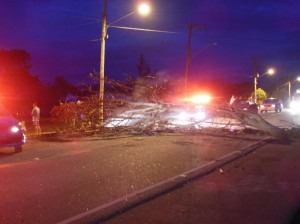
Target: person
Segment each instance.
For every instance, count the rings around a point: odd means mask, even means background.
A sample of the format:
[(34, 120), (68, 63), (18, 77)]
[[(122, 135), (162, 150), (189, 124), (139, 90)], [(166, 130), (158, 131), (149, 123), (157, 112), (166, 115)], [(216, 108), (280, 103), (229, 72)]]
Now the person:
[(237, 98), (237, 97), (234, 96), (236, 95), (232, 95), (231, 100), (230, 98), (230, 103), (228, 104), (232, 105)]
[(40, 135), (41, 134), (41, 130), (39, 122), (40, 118), (40, 109), (37, 104), (36, 102), (34, 103), (33, 104), (33, 108), (31, 113), (33, 125), (35, 129), (35, 133), (36, 135)]
[(255, 104), (254, 99), (255, 98), (251, 95), (248, 99), (249, 104), (252, 105), (250, 104)]

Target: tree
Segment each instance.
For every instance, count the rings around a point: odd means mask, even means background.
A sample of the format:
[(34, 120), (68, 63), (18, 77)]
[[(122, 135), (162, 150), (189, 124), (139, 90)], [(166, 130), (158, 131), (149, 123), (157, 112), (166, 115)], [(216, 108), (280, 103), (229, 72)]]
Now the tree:
[(2, 78), (11, 78), (13, 77), (8, 77), (5, 72), (7, 72), (14, 70), (18, 71), (19, 70), (23, 70), (27, 71), (29, 70), (31, 66), (27, 63), (30, 59), (30, 54), (23, 50), (14, 49), (9, 51), (1, 49), (0, 52), (0, 59), (1, 57), (0, 63), (0, 67), (2, 71), (5, 71), (2, 73), (1, 74)]
[(151, 73), (151, 69), (150, 68), (146, 62), (142, 53), (139, 57), (138, 62), (137, 69), (138, 73), (138, 77), (146, 77)]
[(64, 78), (60, 76), (56, 76), (54, 81), (53, 90), (53, 91), (55, 95), (55, 99), (57, 102), (63, 98), (65, 98), (69, 93), (73, 95), (77, 95), (77, 91), (78, 92), (76, 87), (70, 83)]
[(15, 50), (0, 50), (0, 86), (2, 99), (2, 103), (14, 114), (18, 113), (21, 116), (30, 116), (30, 112), (32, 108), (32, 103), (36, 101), (39, 102), (45, 102), (45, 100), (42, 93), (46, 91), (45, 87), (42, 83), (37, 77), (33, 76), (28, 72), (31, 67), (29, 63), (30, 58), (30, 54), (23, 50), (13, 49)]
[(262, 88), (258, 88), (256, 92), (257, 98), (257, 103), (260, 104), (261, 104), (262, 101), (267, 98), (267, 94), (266, 93)]

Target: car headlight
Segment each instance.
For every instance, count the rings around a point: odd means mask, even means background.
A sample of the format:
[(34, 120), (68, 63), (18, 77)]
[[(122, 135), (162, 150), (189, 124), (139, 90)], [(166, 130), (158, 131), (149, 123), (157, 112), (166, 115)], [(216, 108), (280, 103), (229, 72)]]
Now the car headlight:
[(186, 112), (182, 112), (178, 115), (178, 119), (181, 120), (185, 120), (189, 118), (189, 116)]
[(198, 120), (202, 120), (206, 118), (206, 113), (202, 111), (195, 113), (190, 113), (182, 112), (179, 114), (177, 118), (180, 120), (190, 120), (188, 119), (194, 120), (194, 119)]
[(196, 115), (196, 119), (202, 120), (206, 118), (206, 113), (204, 112), (198, 112)]
[(20, 131), (20, 128), (18, 126), (15, 126), (11, 127), (10, 131), (11, 129), (11, 132), (16, 133)]

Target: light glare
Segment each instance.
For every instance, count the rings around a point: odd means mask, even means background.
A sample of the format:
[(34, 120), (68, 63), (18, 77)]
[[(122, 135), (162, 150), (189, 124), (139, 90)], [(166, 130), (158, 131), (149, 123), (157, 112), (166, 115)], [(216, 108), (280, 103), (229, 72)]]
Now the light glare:
[(138, 12), (143, 15), (148, 15), (150, 12), (150, 8), (148, 4), (145, 3), (141, 4), (138, 8)]
[(191, 102), (196, 103), (206, 103), (210, 102), (211, 99), (209, 95), (196, 95), (198, 96), (194, 96), (191, 98)]
[(272, 69), (269, 69), (267, 73), (270, 75), (273, 75), (275, 72), (275, 70), (271, 68)]
[(15, 126), (14, 125), (11, 129), (11, 130), (13, 133), (17, 133), (19, 130), (19, 128)]

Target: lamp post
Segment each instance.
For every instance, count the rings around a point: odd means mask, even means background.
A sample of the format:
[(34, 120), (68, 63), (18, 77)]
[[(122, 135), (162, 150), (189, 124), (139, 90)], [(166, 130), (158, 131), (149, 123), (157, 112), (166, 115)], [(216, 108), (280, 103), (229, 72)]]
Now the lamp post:
[[(104, 66), (105, 68), (105, 43), (107, 34), (107, 30), (110, 25), (119, 21), (135, 13), (136, 11), (134, 11), (107, 25), (107, 0), (104, 0), (104, 8), (102, 16), (102, 28), (101, 39), (100, 60), (100, 67), (99, 88), (99, 100), (100, 104), (99, 111), (100, 125), (103, 126), (104, 122), (104, 93), (105, 71)], [(145, 15), (149, 13), (150, 11), (150, 7), (146, 4), (140, 4), (138, 8), (138, 12)]]
[(263, 76), (266, 75), (273, 75), (275, 72), (275, 70), (271, 68), (267, 70), (268, 71), (264, 73), (260, 76), (258, 72), (256, 71), (256, 67), (255, 65), (254, 80), (254, 102), (257, 103), (257, 82), (258, 78)]

